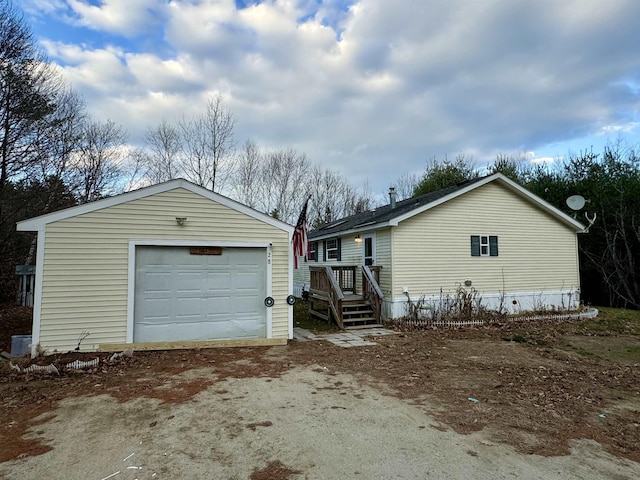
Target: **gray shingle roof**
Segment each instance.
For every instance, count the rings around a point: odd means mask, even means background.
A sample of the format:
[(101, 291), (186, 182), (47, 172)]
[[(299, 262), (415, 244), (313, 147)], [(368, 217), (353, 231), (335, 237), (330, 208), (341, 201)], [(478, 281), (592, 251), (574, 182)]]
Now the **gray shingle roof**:
[(485, 178), (485, 176), (462, 182), (436, 191), (397, 202), (393, 209), (388, 205), (381, 206), (374, 210), (360, 213), (331, 222), (309, 232), (308, 237), (311, 241), (312, 239), (342, 232), (385, 223), (412, 211), (425, 206)]

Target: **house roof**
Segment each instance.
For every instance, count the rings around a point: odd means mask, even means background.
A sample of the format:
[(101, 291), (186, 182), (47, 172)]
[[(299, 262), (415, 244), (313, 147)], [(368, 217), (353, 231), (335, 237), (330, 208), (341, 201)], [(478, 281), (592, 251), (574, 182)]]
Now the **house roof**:
[(17, 231), (38, 231), (44, 228), (47, 224), (118, 205), (176, 189), (181, 188), (242, 213), (292, 234), (295, 227), (251, 208), (222, 195), (210, 191), (183, 179), (176, 179), (136, 190), (91, 202), (18, 222)]
[(342, 234), (373, 230), (384, 227), (397, 226), (400, 222), (492, 182), (498, 182), (524, 199), (534, 204), (551, 216), (578, 232), (586, 228), (582, 224), (502, 174), (497, 173), (492, 175), (469, 180), (432, 192), (397, 202), (395, 208), (385, 205), (374, 210), (360, 213), (328, 223), (310, 232), (308, 236), (310, 240), (320, 240)]

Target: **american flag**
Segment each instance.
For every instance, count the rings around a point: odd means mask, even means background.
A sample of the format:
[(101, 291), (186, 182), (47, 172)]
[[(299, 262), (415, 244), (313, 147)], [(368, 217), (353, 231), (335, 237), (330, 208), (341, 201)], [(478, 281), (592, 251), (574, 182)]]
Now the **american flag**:
[(296, 224), (292, 239), (293, 248), (294, 268), (298, 270), (298, 260), (299, 256), (309, 257), (309, 247), (307, 235), (307, 211), (308, 203), (311, 197), (311, 194), (305, 202)]

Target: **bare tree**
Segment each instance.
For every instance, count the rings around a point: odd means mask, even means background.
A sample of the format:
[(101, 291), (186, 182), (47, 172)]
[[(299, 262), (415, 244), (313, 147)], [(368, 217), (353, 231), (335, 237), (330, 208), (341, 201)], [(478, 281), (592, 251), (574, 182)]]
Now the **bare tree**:
[(416, 188), (420, 182), (420, 178), (417, 174), (413, 173), (406, 172), (401, 175), (395, 182), (395, 186), (397, 198), (398, 202), (399, 201), (412, 197), (414, 192)]
[(304, 198), (308, 193), (308, 189), (301, 183), (309, 170), (310, 164), (305, 154), (291, 148), (269, 152), (265, 154), (262, 170), (262, 182), (259, 208), (277, 218), (290, 223), (294, 222), (299, 214), (299, 210)]
[(321, 167), (317, 165), (309, 170), (308, 177), (312, 194), (312, 198), (309, 211), (309, 219), (310, 225), (316, 227), (322, 224), (330, 222), (343, 216), (344, 208), (340, 208), (340, 202), (339, 198), (344, 198), (345, 194), (345, 188), (350, 188), (338, 173)]
[(68, 169), (72, 155), (79, 149), (87, 119), (84, 101), (76, 91), (67, 87), (60, 90), (56, 98), (57, 109), (50, 115), (46, 124), (41, 125), (36, 146), (39, 150), (38, 154), (39, 160), (38, 165), (40, 178), (54, 177), (63, 180), (67, 179)]
[(73, 161), (76, 196), (79, 202), (83, 203), (98, 199), (114, 192), (110, 191), (118, 184), (121, 166), (128, 154), (126, 146), (127, 135), (124, 129), (111, 121), (101, 122), (86, 122), (79, 150)]
[(135, 152), (135, 155), (143, 176), (153, 183), (159, 183), (179, 177), (182, 171), (182, 167), (180, 157), (182, 146), (182, 142), (179, 130), (173, 125), (166, 120), (163, 120), (155, 129), (149, 128), (145, 134), (144, 139), (145, 144), (144, 148)]
[(370, 189), (367, 184), (359, 191), (337, 172), (311, 163), (305, 155), (292, 148), (261, 152), (254, 141), (248, 140), (243, 149), (237, 157), (233, 188), (230, 193), (234, 198), (250, 206), (289, 223), (295, 222), (300, 212), (301, 206), (309, 195), (311, 195), (307, 216), (309, 224), (315, 227), (332, 220), (370, 209), (373, 203)]
[(212, 191), (221, 191), (231, 174), (233, 165), (233, 154), (235, 147), (234, 133), (235, 121), (233, 114), (224, 106), (221, 96), (217, 95), (208, 101), (204, 114), (180, 122), (180, 129), (183, 140), (184, 170), (187, 178)]
[(249, 139), (245, 143), (243, 150), (237, 156), (235, 172), (235, 180), (233, 189), (235, 197), (241, 202), (253, 208), (257, 206), (259, 201), (262, 172), (262, 156), (257, 145), (254, 141)]

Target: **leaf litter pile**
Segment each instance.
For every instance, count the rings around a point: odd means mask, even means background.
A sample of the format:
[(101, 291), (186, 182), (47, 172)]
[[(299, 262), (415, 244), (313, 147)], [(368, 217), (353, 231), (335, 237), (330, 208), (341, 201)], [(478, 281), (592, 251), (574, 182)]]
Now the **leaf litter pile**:
[[(325, 341), (291, 342), (285, 347), (266, 347), (148, 352), (137, 352), (116, 362), (108, 362), (109, 354), (89, 354), (73, 353), (37, 359), (37, 363), (62, 365), (78, 359), (86, 362), (100, 356), (101, 362), (97, 367), (74, 372), (61, 371), (60, 375), (20, 374), (10, 370), (6, 362), (0, 363), (0, 433), (6, 441), (0, 456), (0, 462), (45, 452), (50, 448), (24, 438), (27, 429), (34, 426), (32, 419), (55, 408), (62, 399), (73, 396), (108, 394), (123, 402), (136, 397), (150, 397), (173, 403), (187, 401), (199, 392), (226, 378), (275, 377), (296, 366), (306, 366), (326, 372), (352, 374), (361, 382), (420, 406), (438, 422), (437, 429), (450, 429), (463, 434), (483, 430), (492, 440), (514, 446), (520, 452), (552, 456), (569, 454), (570, 439), (593, 439), (610, 453), (640, 462), (640, 362), (636, 356), (621, 359), (586, 354), (567, 343), (566, 338), (594, 335), (580, 322), (537, 321), (489, 326), (404, 332), (374, 338), (375, 346), (343, 348)], [(601, 331), (593, 339), (605, 341), (638, 342), (637, 332)], [(274, 463), (264, 472), (254, 472), (255, 478), (268, 471), (284, 469), (281, 477), (286, 478), (294, 472)]]

